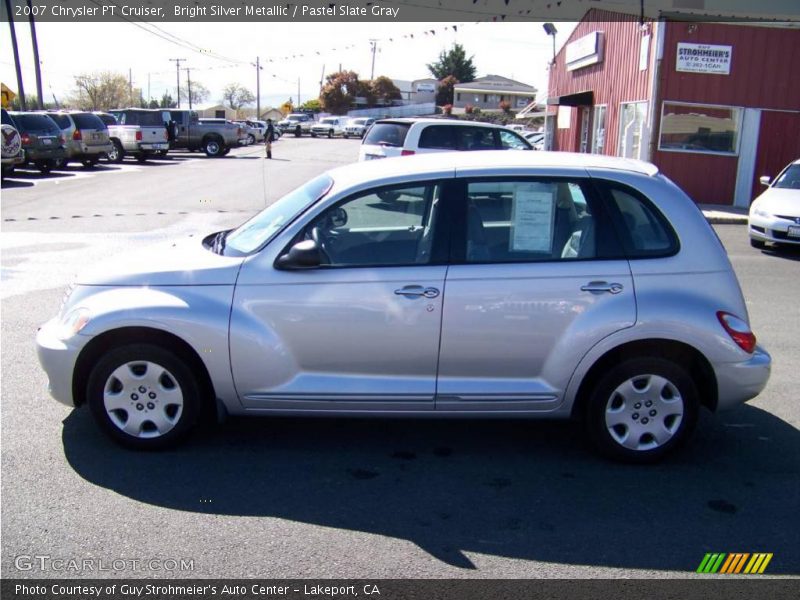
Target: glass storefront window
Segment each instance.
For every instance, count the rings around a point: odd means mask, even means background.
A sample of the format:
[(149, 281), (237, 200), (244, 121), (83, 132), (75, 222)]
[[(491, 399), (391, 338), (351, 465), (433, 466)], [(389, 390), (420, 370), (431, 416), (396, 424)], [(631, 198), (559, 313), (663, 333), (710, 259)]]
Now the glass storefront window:
[(700, 105), (663, 102), (659, 144), (659, 150), (728, 154), (738, 154), (738, 141), (741, 128), (742, 110), (735, 107)]
[(606, 112), (607, 106), (594, 106), (592, 143), (592, 153), (602, 154), (605, 146), (606, 116)]
[(649, 133), (647, 129), (647, 102), (621, 103), (620, 118), (620, 128), (618, 154), (622, 157), (647, 160), (647, 146), (649, 142)]

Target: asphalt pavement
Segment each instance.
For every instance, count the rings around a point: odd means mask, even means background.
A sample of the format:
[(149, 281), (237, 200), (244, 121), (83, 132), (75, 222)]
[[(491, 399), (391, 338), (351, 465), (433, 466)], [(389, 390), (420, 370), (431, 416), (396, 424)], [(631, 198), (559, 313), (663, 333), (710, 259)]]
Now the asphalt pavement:
[[(97, 430), (87, 410), (72, 410), (51, 400), (35, 355), (35, 328), (55, 314), (66, 286), (78, 270), (100, 259), (166, 239), (206, 233), (236, 225), (302, 181), (326, 169), (356, 160), (358, 141), (287, 138), (275, 144), (273, 161), (263, 160), (263, 146), (238, 149), (222, 160), (187, 153), (149, 164), (108, 165), (93, 173), (76, 167), (50, 179), (28, 172), (4, 181), (0, 203), (2, 287), (2, 453), (2, 547), (0, 573), (4, 577), (157, 577), (514, 578), (691, 577), (706, 552), (772, 552), (771, 575), (800, 575), (800, 477), (800, 411), (796, 394), (800, 355), (797, 335), (800, 252), (751, 249), (742, 225), (715, 225), (740, 279), (756, 334), (773, 356), (774, 370), (766, 391), (748, 405), (717, 416), (704, 414), (691, 444), (669, 460), (649, 468), (616, 464), (595, 457), (573, 424), (549, 422), (310, 419), (232, 419), (220, 427), (205, 428), (176, 450), (154, 453), (131, 452), (115, 446)], [(93, 569), (56, 570), (53, 559), (93, 559)], [(34, 555), (51, 557), (25, 569)]]

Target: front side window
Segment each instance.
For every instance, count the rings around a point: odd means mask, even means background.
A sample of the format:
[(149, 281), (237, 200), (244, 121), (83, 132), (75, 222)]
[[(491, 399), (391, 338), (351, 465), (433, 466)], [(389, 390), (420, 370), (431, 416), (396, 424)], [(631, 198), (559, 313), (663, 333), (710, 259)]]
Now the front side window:
[(498, 149), (494, 138), (494, 129), (485, 127), (460, 127), (460, 149), (469, 151), (488, 150)]
[(430, 264), (433, 250), (433, 235), (439, 208), (441, 185), (431, 183), (406, 187), (384, 188), (362, 193), (325, 211), (307, 226), (304, 232), (305, 239), (314, 239), (320, 248), (324, 265), (332, 267), (347, 267), (421, 265)]
[(500, 146), (502, 149), (525, 150), (531, 149), (531, 145), (520, 136), (514, 132), (503, 130), (499, 131)]
[(498, 263), (586, 259), (616, 257), (621, 255), (613, 233), (596, 212), (583, 185), (580, 181), (504, 180), (500, 181), (475, 182), (467, 184), (466, 213), (466, 239), (465, 260), (469, 263), (500, 262)]
[(728, 154), (738, 154), (738, 142), (741, 125), (741, 109), (732, 107), (684, 104), (672, 102), (663, 102), (659, 144), (659, 150)]

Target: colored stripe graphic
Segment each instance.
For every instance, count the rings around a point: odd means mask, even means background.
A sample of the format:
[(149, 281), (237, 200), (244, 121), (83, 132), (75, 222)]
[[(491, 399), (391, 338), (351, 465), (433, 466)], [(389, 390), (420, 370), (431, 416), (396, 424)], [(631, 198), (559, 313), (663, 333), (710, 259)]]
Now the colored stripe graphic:
[(773, 557), (773, 553), (706, 553), (696, 571), (697, 573), (716, 574), (763, 574), (767, 566)]

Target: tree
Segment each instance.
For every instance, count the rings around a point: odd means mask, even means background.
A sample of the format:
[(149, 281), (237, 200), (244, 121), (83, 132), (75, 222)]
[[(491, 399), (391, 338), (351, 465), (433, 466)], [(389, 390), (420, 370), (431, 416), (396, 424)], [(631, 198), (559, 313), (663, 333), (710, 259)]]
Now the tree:
[[(322, 108), (319, 99), (310, 99), (302, 104), (300, 107), (301, 110), (314, 112), (316, 113), (321, 112)], [(291, 112), (291, 109), (288, 111)]]
[(160, 101), (158, 105), (159, 108), (176, 108), (177, 104), (172, 97), (168, 92), (164, 92)]
[(250, 91), (240, 84), (232, 83), (226, 86), (223, 91), (223, 102), (227, 104), (233, 110), (237, 111), (246, 105), (255, 102), (255, 97)]
[(402, 98), (401, 92), (391, 79), (385, 76), (381, 76), (370, 82), (371, 94), (377, 102), (386, 105), (391, 105), (393, 100), (398, 100)]
[(476, 74), (476, 68), (473, 63), (474, 56), (467, 58), (464, 47), (457, 43), (448, 51), (442, 50), (437, 61), (426, 66), (437, 80), (441, 80), (448, 76), (452, 76), (462, 83), (467, 83), (475, 80)]
[(210, 92), (203, 84), (198, 81), (191, 81), (191, 99), (190, 101), (188, 85), (180, 88), (180, 97), (181, 101), (195, 105), (199, 104), (207, 100), (210, 96)]
[(454, 100), (454, 86), (459, 83), (458, 79), (452, 75), (448, 75), (439, 82), (439, 86), (436, 93), (436, 104), (442, 106), (452, 104)]
[(104, 71), (75, 76), (75, 84), (70, 101), (71, 106), (84, 110), (106, 110), (140, 104), (141, 90), (137, 88), (130, 89), (128, 80), (124, 75), (108, 71)]
[(324, 110), (333, 114), (344, 114), (351, 106), (360, 89), (358, 75), (353, 71), (343, 71), (330, 74), (326, 78), (326, 82), (320, 94), (320, 102)]

